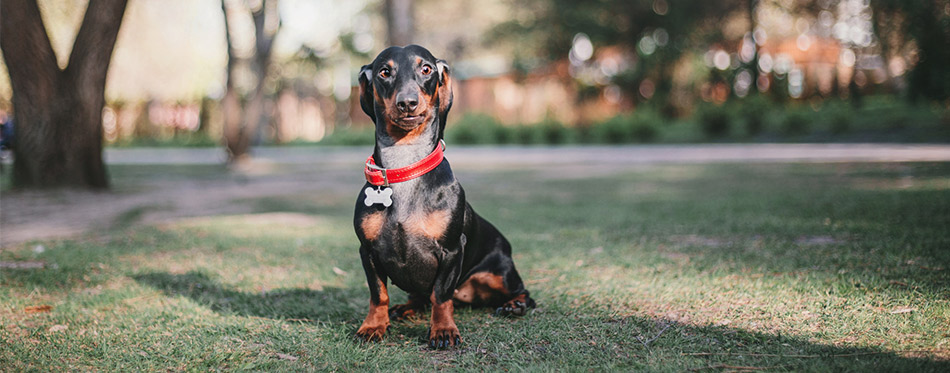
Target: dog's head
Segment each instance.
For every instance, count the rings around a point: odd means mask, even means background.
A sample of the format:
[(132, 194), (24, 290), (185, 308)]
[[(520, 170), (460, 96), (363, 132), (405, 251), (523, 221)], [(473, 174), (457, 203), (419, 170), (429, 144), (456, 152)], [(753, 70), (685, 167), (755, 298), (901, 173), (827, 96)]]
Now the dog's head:
[(439, 122), (439, 135), (441, 139), (447, 114), (452, 104), (452, 85), (449, 67), (445, 61), (434, 57), (429, 51), (419, 45), (411, 45), (404, 47), (391, 47), (382, 51), (372, 63), (362, 67), (359, 74), (360, 94), (360, 103), (362, 108), (372, 119), (378, 128), (382, 127), (391, 137), (400, 138), (411, 132), (420, 133), (437, 118)]

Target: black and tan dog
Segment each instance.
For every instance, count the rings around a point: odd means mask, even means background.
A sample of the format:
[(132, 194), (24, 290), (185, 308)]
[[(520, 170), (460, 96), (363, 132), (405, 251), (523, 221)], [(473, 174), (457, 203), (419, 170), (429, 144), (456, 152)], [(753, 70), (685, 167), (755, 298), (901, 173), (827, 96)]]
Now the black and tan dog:
[[(462, 341), (453, 316), (455, 305), (490, 306), (502, 315), (523, 315), (535, 305), (513, 265), (509, 243), (496, 228), (475, 213), (466, 201), (464, 192), (443, 156), (444, 144), (442, 140), (447, 114), (452, 104), (452, 80), (447, 62), (435, 58), (423, 47), (412, 45), (404, 47), (391, 47), (381, 52), (371, 64), (363, 66), (359, 74), (361, 108), (375, 121), (376, 147), (365, 168), (367, 181), (357, 201), (354, 224), (361, 243), (360, 252), (370, 291), (369, 313), (357, 332), (358, 337), (371, 341), (381, 340), (392, 320), (399, 320), (422, 312), (431, 304), (432, 310), (428, 340), (431, 347), (440, 348), (458, 345)], [(387, 280), (411, 294), (406, 304), (389, 307)]]

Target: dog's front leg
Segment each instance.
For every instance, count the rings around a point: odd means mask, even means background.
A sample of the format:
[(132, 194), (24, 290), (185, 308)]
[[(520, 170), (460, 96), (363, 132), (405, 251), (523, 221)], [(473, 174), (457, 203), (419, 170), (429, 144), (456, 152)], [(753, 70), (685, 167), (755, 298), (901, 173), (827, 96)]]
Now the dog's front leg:
[(431, 348), (445, 348), (461, 344), (461, 339), (460, 334), (454, 319), (454, 305), (451, 299), (439, 303), (434, 292), (430, 299), (432, 303), (432, 310), (429, 333), (429, 344)]
[(458, 328), (454, 320), (454, 309), (453, 298), (460, 274), (465, 242), (465, 236), (460, 234), (461, 238), (457, 244), (453, 246), (458, 248), (453, 250), (444, 250), (430, 300), (432, 304), (432, 310), (429, 333), (429, 344), (431, 348), (445, 348), (458, 345), (462, 342)]
[(362, 245), (360, 251), (362, 259), (362, 263), (366, 274), (370, 292), (370, 299), (369, 312), (361, 326), (357, 332), (357, 336), (366, 341), (381, 341), (390, 324), (389, 314), (388, 310), (389, 306), (389, 299), (386, 282), (386, 277), (377, 271), (372, 260), (372, 256), (366, 245)]

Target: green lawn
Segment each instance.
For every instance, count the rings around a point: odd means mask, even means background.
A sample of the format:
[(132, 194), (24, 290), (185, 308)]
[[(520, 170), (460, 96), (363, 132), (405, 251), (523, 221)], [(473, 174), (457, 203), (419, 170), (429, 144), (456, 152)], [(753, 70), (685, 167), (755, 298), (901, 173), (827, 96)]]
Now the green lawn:
[[(950, 163), (922, 164), (639, 165), (625, 170), (579, 169), (577, 177), (553, 177), (543, 170), (456, 170), (474, 207), (503, 231), (515, 247), (515, 261), (539, 307), (524, 318), (500, 318), (483, 309), (456, 311), (464, 342), (460, 349), (430, 352), (423, 339), (427, 326), (423, 320), (394, 324), (381, 344), (360, 344), (353, 336), (367, 310), (368, 296), (351, 223), (353, 202), (359, 186), (234, 202), (253, 205), (259, 214), (197, 218), (154, 226), (118, 223), (111, 231), (83, 238), (29, 243), (3, 249), (0, 261), (42, 263), (45, 269), (0, 269), (0, 371), (276, 370), (428, 370), (442, 368), (477, 370), (836, 371), (950, 371)], [(114, 183), (128, 194), (147, 181), (148, 167), (113, 167)], [(188, 177), (196, 168), (163, 167), (161, 178)], [(393, 291), (394, 302), (405, 301), (405, 293)]]

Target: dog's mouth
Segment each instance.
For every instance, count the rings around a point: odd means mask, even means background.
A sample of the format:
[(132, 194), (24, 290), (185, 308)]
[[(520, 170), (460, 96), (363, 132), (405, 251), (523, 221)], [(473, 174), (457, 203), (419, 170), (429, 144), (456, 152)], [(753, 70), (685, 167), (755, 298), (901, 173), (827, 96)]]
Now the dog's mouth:
[(408, 115), (402, 116), (398, 118), (394, 121), (396, 126), (406, 131), (411, 130), (417, 127), (423, 123), (426, 117), (422, 113), (417, 115)]

